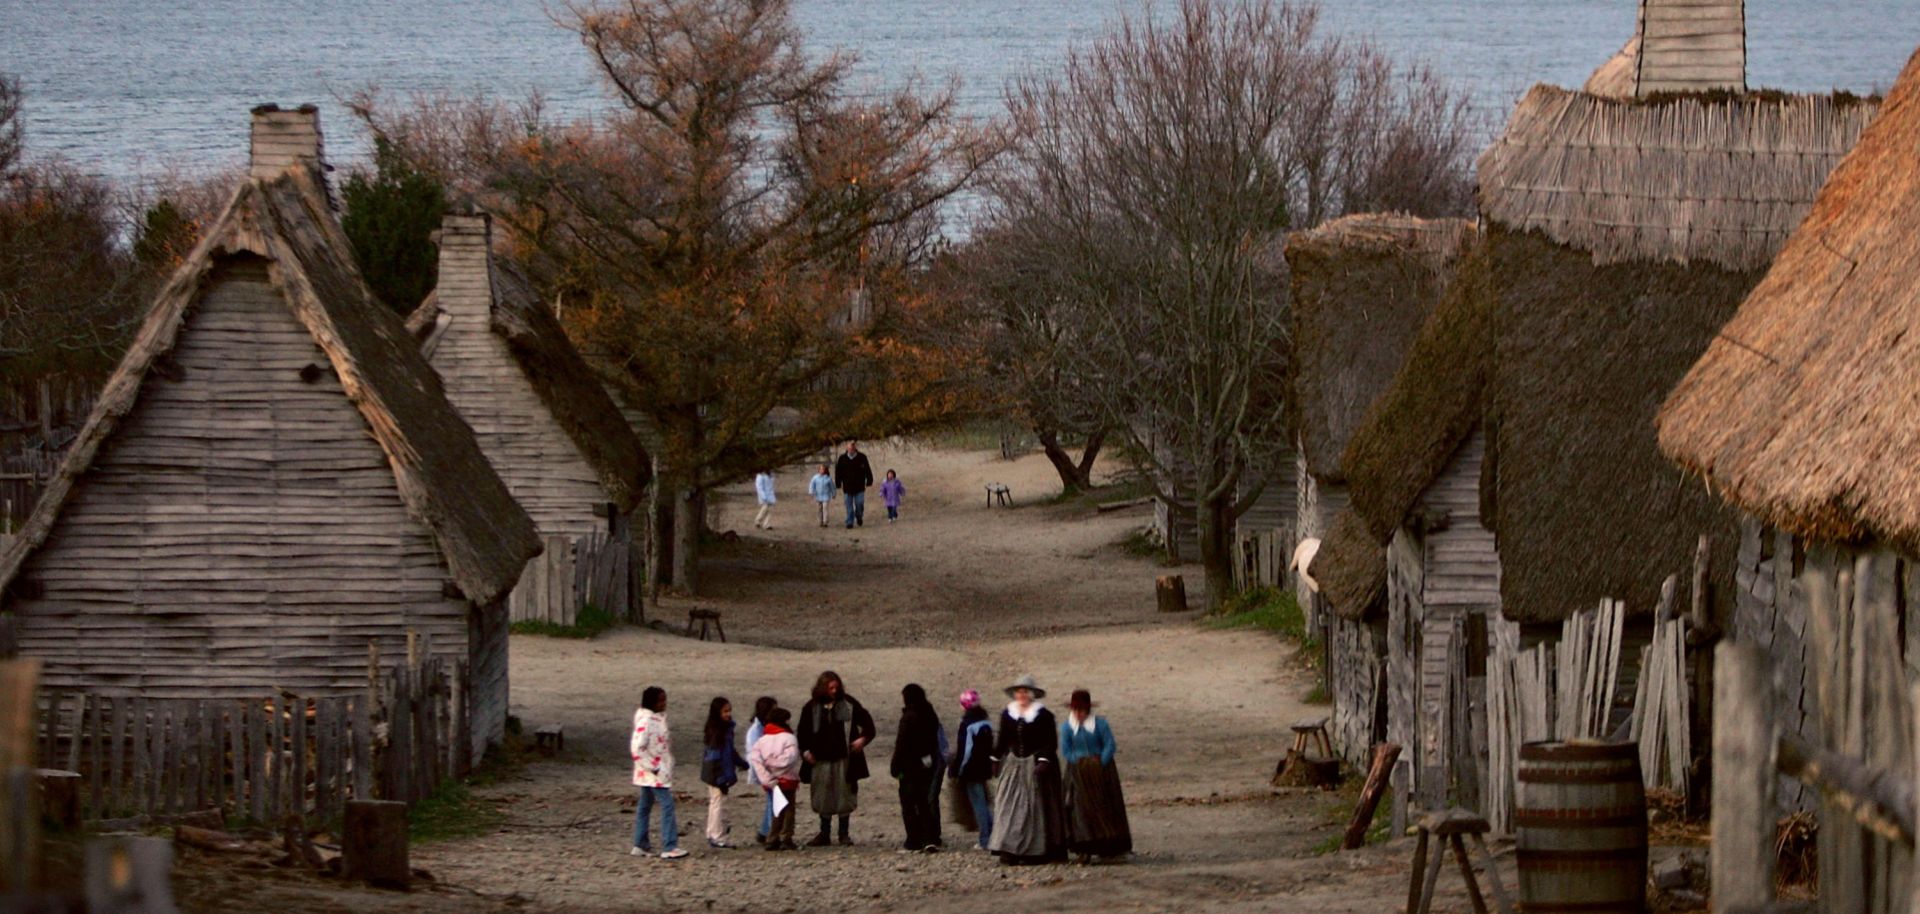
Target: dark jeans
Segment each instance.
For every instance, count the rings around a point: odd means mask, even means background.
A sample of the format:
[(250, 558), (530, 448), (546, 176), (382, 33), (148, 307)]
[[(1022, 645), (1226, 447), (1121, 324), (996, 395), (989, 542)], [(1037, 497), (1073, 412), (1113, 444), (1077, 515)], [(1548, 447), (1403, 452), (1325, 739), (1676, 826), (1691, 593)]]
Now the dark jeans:
[(940, 844), (939, 827), (932, 796), (933, 775), (930, 769), (910, 768), (899, 777), (898, 786), (903, 822), (906, 832), (905, 847), (916, 850)]
[(888, 505), (886, 509), (888, 520), (898, 519), (898, 506)]
[(848, 528), (852, 528), (857, 524), (863, 524), (864, 516), (864, 504), (865, 498), (864, 491), (854, 493), (847, 493), (844, 498), (846, 517), (845, 523)]

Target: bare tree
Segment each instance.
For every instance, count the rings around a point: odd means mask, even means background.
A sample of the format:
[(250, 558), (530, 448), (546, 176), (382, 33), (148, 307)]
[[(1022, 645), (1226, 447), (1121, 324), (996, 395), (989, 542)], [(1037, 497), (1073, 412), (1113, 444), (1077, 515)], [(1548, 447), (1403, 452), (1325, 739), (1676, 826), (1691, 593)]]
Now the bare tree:
[(1242, 492), (1242, 479), (1269, 476), (1286, 435), (1283, 396), (1289, 339), (1281, 245), (1286, 232), (1362, 205), (1432, 214), (1458, 211), (1465, 203), (1468, 128), (1463, 101), (1428, 73), (1397, 74), (1376, 51), (1324, 33), (1312, 4), (1186, 0), (1165, 21), (1126, 19), (1093, 46), (1074, 51), (1058, 76), (1029, 75), (1009, 88), (1009, 105), (1018, 141), (987, 182), (989, 216), (977, 239), (1001, 275), (999, 297), (1035, 313), (1009, 325), (1036, 331), (1036, 349), (1072, 383), (1058, 387), (1106, 428), (1127, 436), (1168, 497), (1195, 503), (1209, 604), (1217, 607), (1231, 588), (1230, 537), (1233, 524), (1259, 491)]

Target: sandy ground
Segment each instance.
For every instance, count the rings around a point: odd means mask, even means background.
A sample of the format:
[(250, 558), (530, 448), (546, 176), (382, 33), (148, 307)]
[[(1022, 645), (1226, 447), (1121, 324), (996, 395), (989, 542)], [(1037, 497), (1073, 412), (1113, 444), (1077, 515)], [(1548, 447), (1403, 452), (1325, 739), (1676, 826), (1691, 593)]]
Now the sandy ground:
[[(589, 642), (515, 636), (512, 648), (512, 708), (526, 726), (564, 725), (568, 751), (477, 793), (502, 808), (507, 822), (492, 835), (415, 847), (414, 863), (433, 872), (438, 886), (410, 894), (316, 889), (289, 910), (769, 911), (930, 910), (947, 911), (1246, 911), (1381, 912), (1402, 907), (1410, 852), (1405, 842), (1334, 857), (1312, 852), (1345, 823), (1344, 801), (1329, 793), (1273, 791), (1266, 781), (1289, 738), (1287, 723), (1319, 712), (1299, 701), (1310, 685), (1284, 645), (1264, 633), (1204, 629), (1191, 616), (1156, 613), (1151, 578), (1166, 570), (1116, 545), (1149, 517), (1145, 507), (1107, 513), (1044, 503), (1058, 485), (1038, 454), (1009, 463), (989, 453), (883, 446), (872, 451), (876, 471), (896, 467), (909, 488), (902, 521), (888, 526), (875, 498), (864, 529), (820, 528), (803, 500), (801, 471), (782, 475), (782, 507), (773, 532), (754, 531), (748, 492), (724, 493), (715, 526), (742, 536), (716, 549), (704, 567), (710, 595), (666, 607), (676, 620), (693, 605), (721, 609), (731, 643), (703, 642), (652, 629), (625, 629)], [(1031, 672), (1063, 703), (1067, 689), (1088, 687), (1115, 728), (1137, 852), (1126, 865), (1002, 868), (950, 824), (943, 854), (902, 854), (895, 784), (884, 775), (903, 683), (920, 682), (932, 693), (949, 729), (958, 718), (953, 696), (968, 686), (993, 694), (1016, 675)], [(834, 668), (876, 717), (882, 733), (870, 751), (878, 777), (865, 783), (853, 827), (857, 845), (770, 855), (751, 845), (758, 799), (737, 790), (729, 816), (742, 850), (710, 850), (702, 838), (706, 790), (698, 781), (699, 728), (709, 697), (726, 694), (743, 713), (761, 693), (797, 708), (820, 669)], [(628, 857), (633, 802), (624, 740), (640, 690), (651, 683), (667, 688), (676, 738), (677, 783), (684, 861)], [(1013, 487), (1014, 509), (985, 508), (982, 484), (993, 480)], [(241, 895), (200, 892), (201, 910), (229, 910)], [(1449, 875), (1443, 912), (1466, 909), (1456, 878)], [(803, 796), (801, 836), (811, 829)], [(262, 896), (244, 893), (250, 911)]]

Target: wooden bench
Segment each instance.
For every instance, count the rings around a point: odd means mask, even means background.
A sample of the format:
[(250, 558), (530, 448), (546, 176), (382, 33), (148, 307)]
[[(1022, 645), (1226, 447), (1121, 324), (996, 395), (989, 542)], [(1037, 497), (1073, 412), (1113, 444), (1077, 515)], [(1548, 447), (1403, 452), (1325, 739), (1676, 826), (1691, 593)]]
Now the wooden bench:
[(709, 640), (710, 630), (717, 635), (719, 640), (724, 643), (727, 641), (721, 621), (721, 616), (719, 610), (705, 609), (694, 609), (689, 612), (687, 631), (689, 637), (693, 636), (696, 622), (699, 626), (699, 639), (703, 641)]
[(983, 486), (986, 492), (987, 506), (992, 509), (997, 498), (1000, 507), (1010, 507), (1010, 488), (1003, 483), (988, 483)]
[(1334, 753), (1326, 727), (1329, 718), (1323, 716), (1297, 722), (1291, 726), (1294, 736), (1294, 744), (1277, 766), (1272, 782), (1276, 786), (1306, 786), (1328, 788), (1337, 786), (1340, 780), (1340, 759)]
[[(1482, 836), (1491, 829), (1484, 817), (1464, 809), (1454, 808), (1424, 816), (1416, 824), (1417, 842), (1413, 861), (1407, 914), (1430, 914), (1439, 874), (1444, 864), (1445, 851), (1450, 848), (1464, 879), (1475, 914), (1490, 914), (1474, 872), (1464, 842), (1464, 836), (1471, 836), (1483, 859), (1499, 914), (1514, 914), (1500, 880), (1496, 864)], [(1429, 860), (1429, 840), (1437, 837), (1440, 843)]]

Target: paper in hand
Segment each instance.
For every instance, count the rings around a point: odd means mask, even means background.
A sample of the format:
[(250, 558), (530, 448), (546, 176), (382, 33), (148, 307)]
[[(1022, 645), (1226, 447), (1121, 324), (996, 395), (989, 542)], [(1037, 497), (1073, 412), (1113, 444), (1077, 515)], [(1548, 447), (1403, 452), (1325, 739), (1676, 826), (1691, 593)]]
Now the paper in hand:
[(780, 815), (787, 806), (791, 805), (786, 795), (785, 791), (776, 787), (773, 793), (773, 812), (775, 816)]

